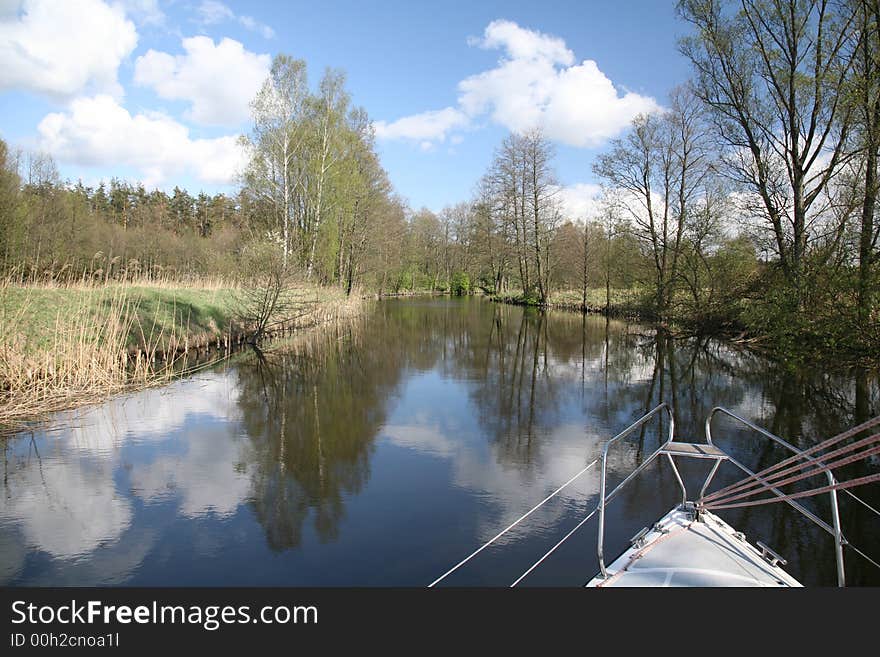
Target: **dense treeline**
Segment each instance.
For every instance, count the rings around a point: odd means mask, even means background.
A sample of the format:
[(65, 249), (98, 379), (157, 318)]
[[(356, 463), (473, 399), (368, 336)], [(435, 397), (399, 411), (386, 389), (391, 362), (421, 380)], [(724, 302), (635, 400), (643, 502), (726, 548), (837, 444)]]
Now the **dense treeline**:
[[(577, 224), (564, 215), (552, 167), (552, 145), (536, 130), (509, 136), (499, 146), (463, 225), (455, 233), (460, 266), (489, 289), (519, 288), (523, 303), (546, 304), (579, 297), (581, 307), (595, 307), (589, 291), (606, 286), (605, 307), (611, 306), (611, 288), (628, 288), (642, 313), (664, 322), (702, 329), (743, 331), (782, 350), (832, 353), (876, 360), (880, 355), (880, 251), (877, 200), (880, 135), (880, 2), (875, 0), (681, 0), (679, 15), (695, 29), (679, 46), (696, 72), (692, 82), (672, 91), (665, 111), (635, 118), (629, 130), (596, 158), (592, 171), (604, 187), (597, 214)], [(442, 216), (433, 232), (444, 236)]]
[(312, 94), (307, 87), (304, 62), (281, 55), (275, 59), (269, 78), (253, 103), (254, 127), (250, 135), (241, 139), (250, 161), (234, 194), (194, 195), (176, 186), (171, 193), (116, 179), (91, 187), (62, 181), (50, 156), (38, 153), (11, 152), (0, 139), (0, 266), (7, 277), (25, 281), (42, 280), (118, 279), (135, 276), (191, 277), (213, 275), (236, 279), (267, 246), (276, 245), (286, 268), (315, 283), (340, 285), (350, 292), (355, 286), (385, 291), (399, 289), (407, 273), (400, 266), (410, 227), (408, 207), (396, 197), (375, 152), (371, 123), (362, 109), (352, 107), (341, 72), (329, 70)]
[(245, 196), (209, 195), (202, 193), (195, 197), (175, 186), (172, 195), (160, 190), (147, 191), (143, 185), (133, 185), (116, 179), (92, 187), (62, 183), (50, 158), (40, 155), (11, 154), (0, 140), (0, 158), (2, 182), (0, 186), (0, 256), (5, 274), (21, 280), (66, 280), (86, 278), (105, 279), (126, 276), (187, 276), (229, 272), (233, 266), (228, 257), (247, 230), (247, 216), (250, 210)]
[(880, 140), (880, 0), (680, 0), (677, 10), (692, 34), (680, 41), (680, 50), (693, 65), (694, 79), (671, 92), (663, 112), (640, 116), (594, 160), (592, 171), (604, 190), (592, 217), (568, 215), (554, 171), (553, 145), (537, 128), (504, 138), (470, 200), (437, 212), (410, 209), (395, 193), (377, 157), (372, 126), (364, 110), (353, 105), (342, 73), (329, 69), (312, 90), (304, 62), (280, 54), (253, 104), (253, 129), (242, 141), (250, 160), (235, 194), (193, 195), (177, 187), (171, 194), (116, 180), (91, 188), (63, 183), (47, 156), (14, 154), (0, 144), (0, 250), (3, 270), (21, 277), (114, 277), (134, 272), (237, 276), (255, 246), (270, 247), (286, 268), (313, 282), (387, 293), (426, 290), (466, 293), (475, 287), (537, 305), (556, 304), (609, 311), (625, 307), (669, 325), (743, 333), (785, 351), (800, 348), (875, 360), (880, 352), (880, 222), (877, 205)]

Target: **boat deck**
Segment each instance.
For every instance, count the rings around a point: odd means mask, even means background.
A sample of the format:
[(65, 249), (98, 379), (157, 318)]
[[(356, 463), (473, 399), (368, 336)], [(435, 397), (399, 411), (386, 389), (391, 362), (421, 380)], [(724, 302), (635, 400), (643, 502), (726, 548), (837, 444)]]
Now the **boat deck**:
[(660, 520), (607, 568), (608, 578), (596, 577), (586, 587), (801, 587), (800, 583), (773, 562), (775, 554), (768, 559), (743, 536), (714, 514), (704, 511), (699, 521), (695, 521), (692, 512), (677, 506)]

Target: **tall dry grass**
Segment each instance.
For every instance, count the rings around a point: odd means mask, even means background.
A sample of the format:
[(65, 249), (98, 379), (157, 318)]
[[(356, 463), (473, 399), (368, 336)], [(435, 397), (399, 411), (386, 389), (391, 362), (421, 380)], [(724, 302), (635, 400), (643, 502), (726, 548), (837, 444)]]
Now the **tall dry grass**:
[[(184, 331), (175, 325), (155, 330), (156, 320), (143, 325), (133, 307), (134, 301), (127, 286), (115, 284), (93, 289), (89, 295), (79, 295), (74, 303), (61, 305), (55, 313), (54, 322), (41, 338), (28, 331), (28, 316), (35, 312), (39, 295), (30, 293), (40, 286), (18, 288), (15, 303), (5, 303), (13, 286), (8, 279), (0, 282), (0, 431), (17, 430), (27, 419), (40, 418), (51, 412), (97, 401), (117, 393), (166, 381), (187, 371), (187, 353), (167, 352), (167, 333), (178, 334)], [(132, 354), (128, 342), (131, 335), (138, 335), (141, 347)], [(76, 283), (66, 282), (66, 289), (75, 289)], [(163, 351), (161, 360), (156, 357), (159, 350)], [(47, 344), (45, 335), (51, 336)]]
[(139, 286), (163, 289), (196, 288), (211, 290), (237, 288), (241, 282), (233, 277), (218, 275), (182, 275), (173, 271), (159, 268), (143, 268), (131, 265), (137, 261), (130, 261), (126, 267), (120, 266), (120, 257), (116, 257), (105, 259), (101, 253), (97, 253), (91, 267), (75, 270), (67, 265), (58, 268), (32, 269), (13, 267), (0, 279), (0, 285), (32, 287), (42, 289), (92, 289), (115, 285)]
[[(177, 280), (170, 277), (142, 276), (101, 281), (50, 276), (24, 283), (14, 275), (0, 279), (0, 434), (15, 431), (53, 412), (100, 401), (115, 394), (162, 383), (216, 363), (228, 356), (233, 348), (233, 306), (239, 285), (220, 277)], [(293, 293), (295, 311), (270, 328), (273, 338), (344, 316), (358, 314), (361, 300), (326, 288), (300, 288)], [(204, 311), (208, 305), (230, 320), (218, 326)], [(196, 303), (203, 315), (197, 322), (191, 316)], [(168, 290), (172, 292), (158, 295), (156, 290)], [(231, 305), (221, 305), (222, 300), (231, 300)], [(235, 328), (243, 328), (236, 318)]]

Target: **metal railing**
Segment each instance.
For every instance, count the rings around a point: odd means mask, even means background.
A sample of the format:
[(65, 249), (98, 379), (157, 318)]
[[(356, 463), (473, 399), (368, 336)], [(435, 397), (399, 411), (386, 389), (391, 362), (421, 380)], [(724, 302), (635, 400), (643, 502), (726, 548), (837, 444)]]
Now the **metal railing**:
[[(837, 491), (831, 489), (830, 494), (833, 527), (823, 520), (794, 500), (787, 499), (783, 500), (821, 528), (834, 536), (838, 586), (845, 587), (845, 574), (843, 556), (843, 547), (846, 543), (841, 530)], [(705, 431), (707, 443), (714, 446), (711, 430), (711, 422), (717, 413), (722, 413), (794, 453), (801, 454), (803, 450), (800, 450), (778, 436), (723, 407), (718, 406), (712, 409), (705, 422)], [(755, 473), (728, 455), (728, 459), (731, 463), (750, 476), (755, 476)], [(763, 479), (756, 477), (756, 481), (767, 485), (770, 491), (778, 497), (785, 497), (784, 493), (768, 484)], [(825, 471), (829, 484), (833, 486), (837, 483), (831, 471)], [(824, 465), (819, 460), (807, 455), (807, 460), (818, 465)], [(706, 491), (711, 475), (701, 491), (701, 496)]]
[[(659, 455), (669, 442), (673, 442), (675, 422), (673, 412), (666, 401), (657, 406), (621, 432), (605, 443), (600, 460), (601, 465), (600, 476), (600, 483), (598, 507), (598, 542), (597, 551), (601, 577), (607, 578), (607, 573), (604, 561), (604, 547), (605, 507), (623, 487), (648, 466)], [(668, 440), (632, 472), (607, 496), (605, 495), (606, 481), (607, 458), (610, 447), (617, 441), (626, 436), (659, 413), (661, 410), (665, 410), (669, 418)], [(687, 499), (684, 485), (676, 468), (675, 470), (676, 476), (682, 489), (683, 501)]]
[[(804, 453), (778, 436), (722, 407), (714, 407), (705, 420), (705, 434), (707, 447), (675, 441), (675, 419), (671, 408), (666, 402), (662, 402), (605, 443), (600, 458), (588, 464), (578, 473), (486, 543), (450, 569), (429, 586), (434, 586), (466, 563), (526, 518), (599, 462), (600, 466), (599, 496), (597, 507), (516, 580), (511, 586), (516, 586), (590, 519), (598, 513), (598, 531), (597, 548), (600, 576), (605, 580), (609, 577), (604, 560), (605, 507), (623, 488), (661, 455), (666, 454), (681, 490), (683, 506), (687, 500), (686, 488), (672, 455), (716, 459), (701, 488), (699, 500), (703, 498), (722, 461), (728, 461), (760, 483), (811, 521), (834, 537), (837, 566), (838, 586), (846, 586), (843, 557), (843, 545), (850, 545), (842, 535), (836, 490), (830, 490), (833, 527), (797, 502), (788, 498), (779, 490), (715, 445), (712, 439), (711, 423), (716, 414), (722, 413), (794, 453), (800, 455)], [(605, 495), (608, 456), (610, 448), (617, 442), (662, 412), (666, 412), (669, 422), (667, 440), (663, 443), (616, 486), (609, 494)], [(819, 460), (807, 454), (802, 457), (819, 466), (825, 465)], [(830, 485), (836, 485), (836, 480), (830, 471), (825, 471)], [(873, 564), (879, 565), (859, 550), (855, 550)], [(876, 513), (874, 509), (858, 497), (852, 496)], [(690, 454), (683, 450), (699, 450)]]

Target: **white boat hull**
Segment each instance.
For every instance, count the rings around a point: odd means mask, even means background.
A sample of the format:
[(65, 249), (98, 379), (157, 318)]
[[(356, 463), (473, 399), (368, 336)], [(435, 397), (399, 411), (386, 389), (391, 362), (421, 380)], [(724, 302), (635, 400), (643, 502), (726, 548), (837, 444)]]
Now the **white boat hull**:
[(677, 506), (660, 520), (637, 542), (607, 567), (607, 579), (599, 575), (588, 583), (587, 587), (797, 587), (802, 585), (748, 542), (743, 535), (712, 513), (703, 511), (699, 520), (695, 520), (692, 511)]

